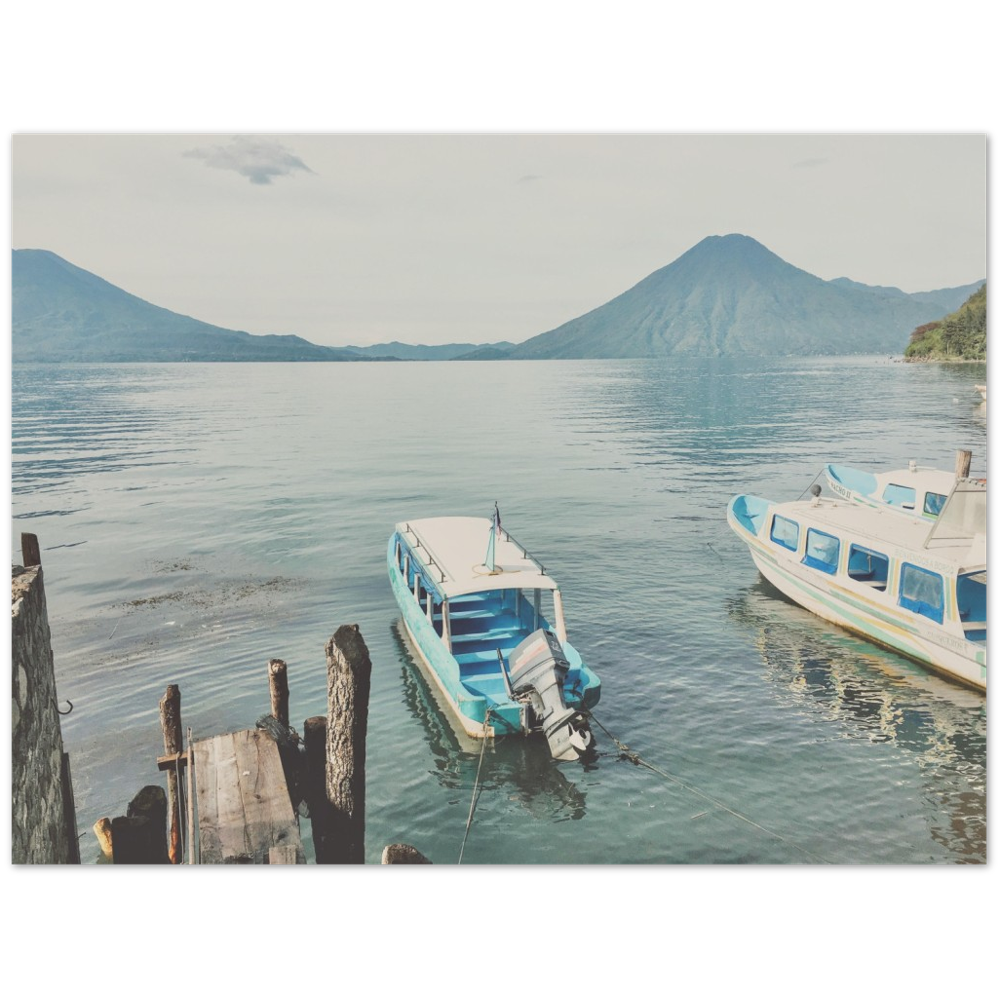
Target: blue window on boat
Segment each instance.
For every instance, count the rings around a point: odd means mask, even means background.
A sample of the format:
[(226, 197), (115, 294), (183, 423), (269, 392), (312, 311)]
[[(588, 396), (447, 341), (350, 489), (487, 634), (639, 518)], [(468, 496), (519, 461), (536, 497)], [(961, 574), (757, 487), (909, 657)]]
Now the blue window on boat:
[(890, 505), (906, 507), (911, 509), (915, 506), (916, 498), (916, 492), (914, 488), (889, 483), (886, 487), (883, 492), (882, 498), (884, 502)]
[(840, 548), (840, 540), (836, 537), (816, 529), (811, 528), (807, 530), (806, 553), (802, 561), (804, 564), (831, 574), (836, 572)]
[(956, 588), (956, 599), (960, 618), (963, 623), (978, 623), (984, 626), (987, 619), (987, 599), (986, 576), (985, 572), (965, 574), (958, 577)]
[(857, 544), (851, 544), (848, 559), (848, 575), (853, 579), (866, 583), (879, 590), (885, 590), (888, 578), (889, 560), (884, 554)]
[(899, 599), (899, 604), (940, 624), (943, 620), (944, 590), (943, 579), (940, 575), (904, 562), (901, 572)]
[(934, 517), (938, 516), (941, 512), (947, 499), (947, 495), (928, 492), (925, 496), (923, 511), (924, 513)]
[(792, 551), (797, 550), (799, 539), (799, 524), (794, 521), (779, 515), (774, 516), (770, 538), (778, 544)]

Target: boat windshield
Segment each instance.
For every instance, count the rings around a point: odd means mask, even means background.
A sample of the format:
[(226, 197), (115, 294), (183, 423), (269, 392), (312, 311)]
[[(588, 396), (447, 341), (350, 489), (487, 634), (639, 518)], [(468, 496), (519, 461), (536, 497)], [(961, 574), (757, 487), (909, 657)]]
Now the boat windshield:
[(953, 491), (946, 502), (925, 543), (925, 547), (952, 545), (963, 542), (972, 542), (978, 536), (986, 536), (987, 503), (986, 486), (984, 480), (958, 480)]

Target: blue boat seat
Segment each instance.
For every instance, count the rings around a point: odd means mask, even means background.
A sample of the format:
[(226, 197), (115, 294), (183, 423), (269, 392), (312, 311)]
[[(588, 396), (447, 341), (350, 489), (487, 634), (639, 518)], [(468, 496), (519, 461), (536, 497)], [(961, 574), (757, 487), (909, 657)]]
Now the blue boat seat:
[(466, 637), (452, 638), (452, 652), (456, 659), (460, 659), (464, 653), (484, 651), (491, 652), (494, 656), (498, 647), (506, 651), (512, 650), (524, 637), (524, 633), (519, 630), (509, 630), (501, 632), (482, 633)]

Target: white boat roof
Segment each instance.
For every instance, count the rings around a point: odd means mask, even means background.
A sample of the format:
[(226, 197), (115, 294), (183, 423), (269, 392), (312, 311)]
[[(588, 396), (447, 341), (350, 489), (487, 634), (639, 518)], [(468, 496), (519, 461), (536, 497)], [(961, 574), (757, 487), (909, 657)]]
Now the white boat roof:
[(932, 491), (947, 496), (954, 487), (956, 478), (953, 472), (930, 468), (916, 467), (875, 474), (876, 479), (882, 488), (891, 483), (911, 487), (918, 492)]
[(857, 490), (860, 485), (850, 480), (854, 477), (870, 479), (874, 488), (868, 494), (879, 500), (884, 489), (890, 484), (913, 488), (916, 493), (933, 492), (947, 496), (955, 486), (956, 477), (953, 472), (926, 467), (913, 466), (886, 472), (870, 473), (848, 466), (832, 463), (826, 467), (828, 475), (833, 474), (837, 479), (841, 475), (847, 474), (844, 485)]
[(921, 518), (901, 517), (890, 508), (864, 507), (851, 502), (823, 498), (817, 503), (811, 500), (771, 503), (774, 511), (820, 529), (826, 528), (845, 541), (867, 542), (875, 549), (881, 544), (910, 550), (936, 562), (950, 564), (957, 573), (980, 570), (986, 567), (986, 534), (963, 532), (962, 537), (934, 538), (936, 524)]
[(414, 556), (430, 575), (433, 587), (448, 599), (464, 594), (506, 589), (531, 589), (558, 590), (558, 584), (532, 556), (502, 529), (495, 543), (494, 556), (495, 570), (491, 573), (483, 563), (486, 558), (492, 519), (480, 517), (445, 516), (400, 522), (395, 528), (409, 546)]

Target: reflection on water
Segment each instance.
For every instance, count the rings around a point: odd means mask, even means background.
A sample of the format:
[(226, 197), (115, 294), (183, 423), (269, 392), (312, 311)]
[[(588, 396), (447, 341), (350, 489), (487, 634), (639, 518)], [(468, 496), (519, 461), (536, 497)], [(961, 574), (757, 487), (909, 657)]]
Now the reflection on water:
[(961, 860), (986, 862), (986, 705), (984, 697), (925, 671), (904, 658), (874, 646), (817, 618), (783, 598), (768, 582), (761, 580), (725, 602), (730, 618), (748, 632), (760, 656), (765, 678), (773, 685), (778, 697), (804, 711), (840, 723), (843, 739), (863, 739), (909, 757), (919, 770), (927, 803), (932, 813), (931, 836)]
[(553, 760), (544, 737), (514, 737), (486, 741), (485, 749), (480, 740), (470, 737), (461, 730), (449, 709), (441, 703), (424, 666), (412, 652), (401, 623), (397, 621), (392, 628), (402, 667), (403, 696), (407, 709), (421, 724), (433, 756), (436, 777), (443, 788), (470, 789), (469, 767), (477, 768), (481, 754), (485, 757), (480, 780), (484, 792), (516, 791), (516, 800), (535, 818), (554, 821), (582, 819), (585, 814), (585, 796), (568, 778), (561, 764)]

